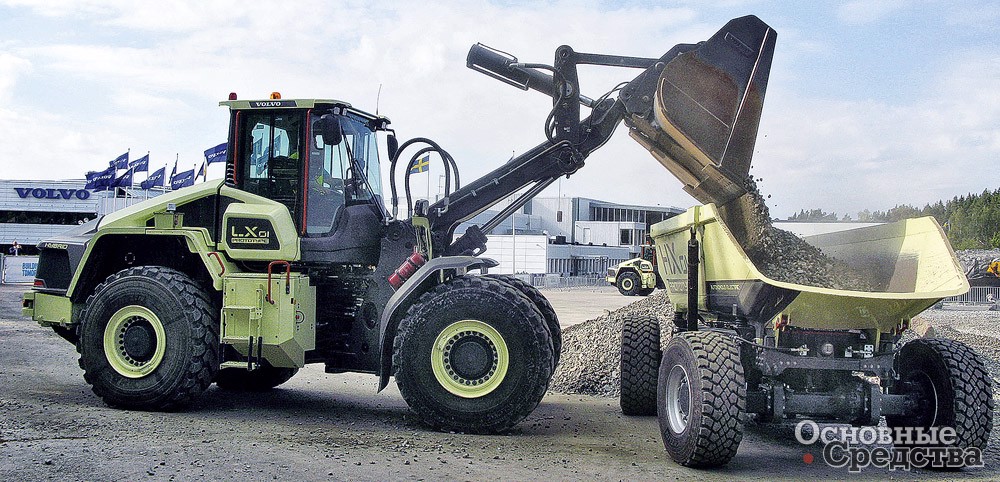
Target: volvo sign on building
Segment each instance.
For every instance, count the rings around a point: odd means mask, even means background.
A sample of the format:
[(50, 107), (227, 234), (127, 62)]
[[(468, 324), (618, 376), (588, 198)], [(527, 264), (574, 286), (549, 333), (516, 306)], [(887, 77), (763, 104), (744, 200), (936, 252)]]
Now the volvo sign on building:
[(30, 254), (34, 252), (34, 246), (41, 240), (55, 235), (71, 227), (95, 218), (101, 210), (101, 199), (111, 193), (93, 192), (85, 189), (85, 180), (0, 180), (0, 244), (4, 255), (15, 240), (25, 248), (21, 254)]

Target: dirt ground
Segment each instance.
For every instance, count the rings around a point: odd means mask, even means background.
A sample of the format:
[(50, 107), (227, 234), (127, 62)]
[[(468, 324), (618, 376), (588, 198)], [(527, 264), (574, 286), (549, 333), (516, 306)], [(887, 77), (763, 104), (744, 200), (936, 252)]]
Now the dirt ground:
[[(662, 447), (655, 418), (622, 417), (616, 399), (549, 394), (533, 414), (508, 435), (476, 436), (429, 431), (410, 413), (393, 384), (381, 394), (375, 394), (376, 378), (366, 375), (326, 375), (319, 366), (309, 366), (284, 386), (265, 394), (239, 395), (212, 387), (188, 410), (172, 413), (134, 412), (112, 409), (91, 393), (78, 367), (75, 349), (55, 334), (20, 316), (19, 298), (24, 287), (0, 287), (0, 480), (192, 480), (383, 480), (387, 479), (622, 480), (682, 479), (699, 480), (839, 479), (860, 477), (823, 465), (817, 449), (795, 443), (790, 426), (779, 430), (750, 428), (735, 459), (725, 468), (707, 471), (689, 469), (673, 464)], [(999, 478), (995, 459), (988, 454), (985, 468), (942, 474), (921, 471), (888, 473), (885, 469), (865, 469), (861, 478)], [(558, 312), (566, 309), (566, 304), (595, 306), (593, 293), (586, 290), (552, 297)], [(803, 462), (806, 452), (816, 455), (814, 464)]]

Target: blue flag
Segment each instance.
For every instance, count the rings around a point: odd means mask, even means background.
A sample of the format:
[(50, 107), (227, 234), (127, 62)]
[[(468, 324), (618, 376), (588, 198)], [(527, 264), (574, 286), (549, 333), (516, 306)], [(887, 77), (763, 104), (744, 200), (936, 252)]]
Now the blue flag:
[(91, 171), (86, 174), (87, 182), (85, 189), (91, 189), (97, 191), (108, 189), (115, 178), (116, 170), (114, 166), (111, 166), (103, 171)]
[(134, 171), (132, 172), (148, 172), (148, 166), (149, 156), (148, 154), (136, 160), (128, 162), (128, 167)]
[(206, 162), (202, 164), (197, 173), (195, 176), (195, 179), (205, 176), (205, 170), (207, 166), (207, 160)]
[(171, 189), (179, 189), (185, 187), (192, 186), (194, 183), (194, 168), (177, 174), (172, 178), (171, 183)]
[(153, 187), (160, 186), (164, 186), (165, 167), (161, 167), (161, 168), (149, 175), (147, 179), (141, 182), (140, 187), (147, 190)]
[(110, 167), (114, 167), (116, 169), (129, 169), (129, 152), (126, 152), (115, 159), (109, 163)]
[(133, 170), (129, 168), (126, 172), (112, 182), (112, 183), (108, 186), (112, 188), (117, 187), (132, 187)]
[(226, 162), (227, 147), (227, 143), (223, 143), (204, 151), (206, 162), (210, 164), (216, 162)]
[(413, 174), (429, 171), (430, 154), (429, 153), (419, 158), (414, 160), (410, 165), (409, 172)]

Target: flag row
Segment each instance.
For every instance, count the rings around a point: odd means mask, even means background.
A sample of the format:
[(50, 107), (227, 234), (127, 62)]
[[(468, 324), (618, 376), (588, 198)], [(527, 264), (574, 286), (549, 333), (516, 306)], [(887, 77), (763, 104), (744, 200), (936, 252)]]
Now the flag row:
[[(130, 161), (130, 152), (127, 152), (110, 161), (106, 169), (99, 171), (90, 171), (85, 174), (87, 181), (85, 188), (97, 191), (114, 189), (118, 187), (133, 187), (133, 175), (138, 172), (149, 172), (149, 154)], [(168, 186), (172, 189), (178, 189), (193, 185), (196, 178), (206, 175), (207, 165), (218, 162), (225, 162), (226, 158), (227, 144), (223, 143), (204, 151), (205, 160), (196, 175), (195, 168), (177, 173), (178, 163), (177, 159), (168, 178), (166, 175), (165, 166), (149, 174), (145, 180), (140, 183), (139, 188), (144, 189)], [(122, 174), (117, 173), (122, 170), (126, 171)]]

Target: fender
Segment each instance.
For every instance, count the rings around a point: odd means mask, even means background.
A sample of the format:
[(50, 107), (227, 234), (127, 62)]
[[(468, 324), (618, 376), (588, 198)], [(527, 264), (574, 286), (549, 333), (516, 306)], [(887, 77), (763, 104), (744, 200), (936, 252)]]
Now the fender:
[[(380, 320), (380, 341), (381, 353), (379, 393), (387, 386), (392, 367), (392, 355), (395, 327), (392, 323), (398, 309), (404, 306), (408, 306), (414, 299), (425, 291), (425, 282), (438, 273), (445, 270), (464, 270), (496, 267), (499, 263), (493, 259), (468, 256), (447, 256), (430, 260), (413, 274), (391, 297), (382, 313)], [(387, 336), (392, 325), (392, 336)]]

